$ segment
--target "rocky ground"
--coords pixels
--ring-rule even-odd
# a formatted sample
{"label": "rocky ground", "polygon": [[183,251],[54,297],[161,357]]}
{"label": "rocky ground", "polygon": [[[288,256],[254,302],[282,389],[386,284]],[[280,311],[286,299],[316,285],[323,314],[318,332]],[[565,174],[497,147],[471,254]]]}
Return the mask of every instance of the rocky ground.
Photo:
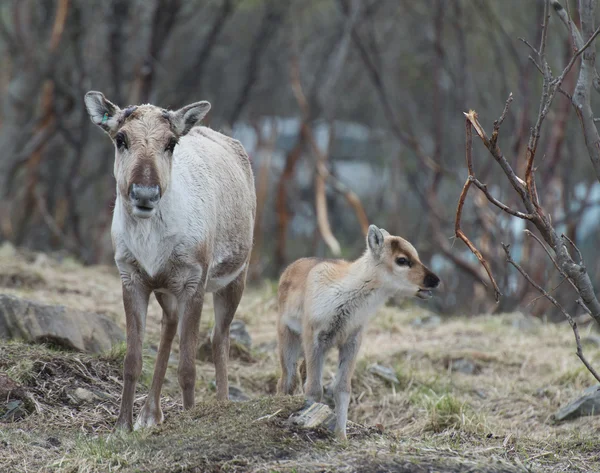
{"label": "rocky ground", "polygon": [[[163,395],[164,425],[128,435],[110,432],[118,411],[124,348],[116,335],[111,350],[99,350],[100,344],[83,344],[91,353],[65,350],[61,337],[42,337],[45,325],[34,324],[29,306],[19,310],[31,321],[17,329],[37,330],[39,344],[0,341],[0,471],[104,472],[109,471],[298,471],[497,472],[600,472],[600,455],[597,443],[600,417],[590,416],[558,422],[553,415],[596,383],[577,359],[569,325],[546,325],[517,313],[443,319],[428,312],[426,304],[383,308],[371,323],[354,377],[350,418],[354,421],[347,444],[335,441],[325,427],[305,429],[289,420],[305,405],[302,397],[273,398],[277,376],[275,349],[275,285],[267,283],[246,292],[237,317],[241,321],[230,367],[232,402],[216,403],[214,391],[214,370],[202,346],[198,354],[197,408],[183,413],[176,380],[177,344],[169,367]],[[95,313],[124,329],[118,276],[112,267],[83,267],[71,260],[20,251],[0,246],[0,294],[33,301],[40,306],[61,304],[67,313]],[[160,310],[153,300],[148,317],[143,374],[135,406],[139,411],[149,384],[160,327]],[[590,327],[582,328],[585,351],[592,363],[600,364],[599,340]],[[202,332],[208,335],[213,318],[210,297],[202,319]],[[329,356],[324,382],[330,383],[335,371],[335,354]],[[90,338],[84,330],[82,343]]]}

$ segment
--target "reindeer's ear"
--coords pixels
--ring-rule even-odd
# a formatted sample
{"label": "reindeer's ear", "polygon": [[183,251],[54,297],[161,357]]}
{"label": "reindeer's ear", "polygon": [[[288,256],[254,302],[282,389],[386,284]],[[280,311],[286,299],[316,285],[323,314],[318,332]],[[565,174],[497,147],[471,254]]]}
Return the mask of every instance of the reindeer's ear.
{"label": "reindeer's ear", "polygon": [[119,121],[118,117],[120,112],[120,108],[105,98],[105,97],[101,92],[93,91],[86,92],[86,94],[84,99],[87,111],[92,122],[104,129],[109,134],[115,133],[119,125]]}
{"label": "reindeer's ear", "polygon": [[170,112],[171,121],[177,133],[181,136],[186,134],[204,118],[209,111],[211,107],[210,103],[206,101],[201,101],[186,106],[174,112]]}
{"label": "reindeer's ear", "polygon": [[370,250],[378,257],[383,247],[384,240],[384,236],[382,232],[378,227],[374,225],[370,225],[367,237],[367,244]]}
{"label": "reindeer's ear", "polygon": [[380,230],[384,237],[389,236],[390,236],[390,233],[386,230],[382,228],[378,229]]}

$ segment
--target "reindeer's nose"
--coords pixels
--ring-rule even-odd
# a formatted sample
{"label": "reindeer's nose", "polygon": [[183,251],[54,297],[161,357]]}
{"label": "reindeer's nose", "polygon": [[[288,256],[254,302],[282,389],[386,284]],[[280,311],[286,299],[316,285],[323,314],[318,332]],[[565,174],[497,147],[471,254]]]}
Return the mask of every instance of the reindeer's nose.
{"label": "reindeer's nose", "polygon": [[438,276],[431,272],[428,272],[424,278],[423,282],[425,287],[428,288],[436,288],[440,284],[440,280]]}
{"label": "reindeer's nose", "polygon": [[154,186],[144,186],[132,184],[129,196],[133,205],[135,210],[141,212],[146,212],[151,213],[160,199],[160,189],[158,185]]}

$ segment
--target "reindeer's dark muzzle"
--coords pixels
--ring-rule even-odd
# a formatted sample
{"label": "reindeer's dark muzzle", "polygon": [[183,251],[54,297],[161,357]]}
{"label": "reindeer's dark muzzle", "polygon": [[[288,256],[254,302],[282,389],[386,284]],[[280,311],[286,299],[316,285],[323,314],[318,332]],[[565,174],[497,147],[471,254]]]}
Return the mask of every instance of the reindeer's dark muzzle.
{"label": "reindeer's dark muzzle", "polygon": [[148,218],[152,216],[161,197],[160,187],[158,185],[152,186],[143,186],[135,184],[132,184],[129,194],[130,200],[133,207],[133,214],[138,217],[143,218]]}
{"label": "reindeer's dark muzzle", "polygon": [[422,299],[429,299],[432,295],[432,290],[436,288],[440,285],[440,280],[438,276],[431,272],[428,269],[423,281],[423,288],[419,289],[416,295]]}
{"label": "reindeer's dark muzzle", "polygon": [[431,272],[428,272],[425,277],[424,280],[424,286],[429,289],[433,289],[438,287],[440,283],[440,280],[438,276]]}

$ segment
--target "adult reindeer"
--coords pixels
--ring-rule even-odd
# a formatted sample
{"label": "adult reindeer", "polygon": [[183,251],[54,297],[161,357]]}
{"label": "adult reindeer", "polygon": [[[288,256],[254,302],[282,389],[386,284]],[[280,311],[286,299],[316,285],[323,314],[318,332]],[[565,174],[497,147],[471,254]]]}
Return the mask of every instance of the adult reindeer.
{"label": "adult reindeer", "polygon": [[210,109],[209,102],[193,103],[177,111],[168,111],[152,105],[131,106],[123,110],[106,99],[101,92],[89,91],[85,97],[86,108],[92,121],[106,131],[116,145],[114,172],[118,188],[111,231],[116,264],[121,275],[127,334],[127,349],[124,362],[124,383],[117,427],[129,430],[133,429],[133,404],[136,384],[142,369],[142,343],[149,298],[152,291],[163,309],[161,338],[150,392],[135,425],[135,429],[162,423],[163,417],[160,402],[160,395],[174,336],[179,325],[180,353],[178,375],[185,410],[194,406],[195,362],[200,317],[206,292],[213,292],[215,319],[212,346],[216,374],[217,400],[228,399],[227,367],[229,348],[229,328],[243,292],[251,247],[256,204],[254,180],[248,156],[239,142],[198,124]]}

